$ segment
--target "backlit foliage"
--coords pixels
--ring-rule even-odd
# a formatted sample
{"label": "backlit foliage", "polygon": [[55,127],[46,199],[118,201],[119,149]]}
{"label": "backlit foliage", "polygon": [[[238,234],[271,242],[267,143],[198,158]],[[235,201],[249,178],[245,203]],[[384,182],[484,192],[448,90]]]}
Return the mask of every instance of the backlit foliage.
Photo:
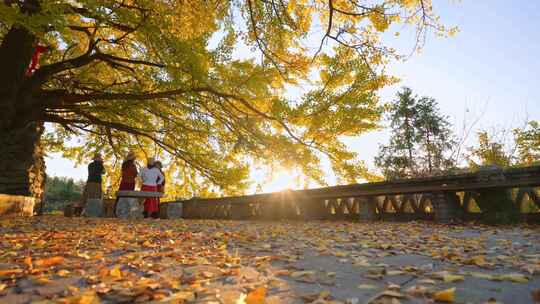
{"label": "backlit foliage", "polygon": [[[376,93],[379,89],[395,80],[382,72],[390,59],[400,57],[395,51],[381,43],[379,36],[394,24],[407,24],[416,30],[417,46],[421,46],[429,29],[439,35],[452,34],[456,29],[448,29],[440,24],[429,0],[346,1],[293,0],[243,1],[108,0],[46,1],[0,1],[0,36],[2,41],[13,27],[23,27],[33,32],[38,42],[52,48],[43,56],[40,69],[26,81],[39,99],[39,120],[52,123],[55,129],[44,138],[51,151],[62,151],[67,157],[84,160],[97,151],[102,151],[109,160],[122,157],[130,149],[138,150],[141,156],[159,154],[165,159],[172,159],[166,174],[180,185],[174,195],[213,195],[212,190],[229,194],[240,193],[250,185],[245,182],[249,174],[248,161],[300,169],[311,180],[324,183],[319,161],[326,156],[341,181],[354,181],[366,173],[365,168],[340,140],[341,136],[356,136],[375,128],[381,112]],[[302,91],[293,98],[285,93],[291,88]],[[77,144],[64,144],[75,136],[83,140]],[[112,175],[110,185],[117,178]]]}

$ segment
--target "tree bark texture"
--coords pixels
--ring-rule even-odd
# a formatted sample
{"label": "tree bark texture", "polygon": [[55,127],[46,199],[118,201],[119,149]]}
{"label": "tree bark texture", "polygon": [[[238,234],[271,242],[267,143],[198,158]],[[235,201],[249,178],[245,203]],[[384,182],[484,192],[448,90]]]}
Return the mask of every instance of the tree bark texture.
{"label": "tree bark texture", "polygon": [[[45,166],[43,156],[43,150],[40,144],[40,138],[43,132],[43,123],[40,119],[40,111],[39,101],[31,90],[27,89],[24,85],[27,78],[25,74],[31,59],[37,39],[35,35],[25,28],[14,25],[4,37],[0,46],[0,65],[2,69],[0,73],[0,193],[18,195],[33,196],[41,200],[43,193]],[[35,1],[26,1],[30,4]]]}

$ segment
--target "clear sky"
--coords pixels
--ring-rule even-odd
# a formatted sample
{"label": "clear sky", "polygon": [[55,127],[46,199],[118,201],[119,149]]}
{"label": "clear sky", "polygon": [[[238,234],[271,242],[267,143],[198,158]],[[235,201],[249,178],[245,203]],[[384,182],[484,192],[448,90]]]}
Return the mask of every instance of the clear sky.
{"label": "clear sky", "polygon": [[[402,80],[399,84],[385,89],[380,94],[383,101],[391,101],[401,86],[411,87],[416,94],[431,96],[437,100],[443,113],[449,116],[459,134],[464,118],[469,121],[481,115],[475,129],[508,128],[522,125],[525,119],[540,120],[540,1],[466,0],[458,1],[434,0],[434,8],[442,18],[443,23],[449,25],[457,25],[461,30],[454,38],[438,38],[430,37],[421,53],[413,55],[407,62],[393,62],[388,71]],[[348,145],[370,166],[380,143],[385,143],[388,137],[387,132],[383,130],[370,133],[358,138],[347,140]],[[47,160],[47,171],[49,175],[73,177],[79,179],[86,178],[86,166],[75,167],[73,162],[63,159],[58,155],[51,155]],[[264,190],[278,190],[286,187],[287,181],[274,181]],[[400,43],[395,47],[407,51],[413,45],[411,40],[408,44]],[[474,143],[474,135],[469,138],[469,144]]]}

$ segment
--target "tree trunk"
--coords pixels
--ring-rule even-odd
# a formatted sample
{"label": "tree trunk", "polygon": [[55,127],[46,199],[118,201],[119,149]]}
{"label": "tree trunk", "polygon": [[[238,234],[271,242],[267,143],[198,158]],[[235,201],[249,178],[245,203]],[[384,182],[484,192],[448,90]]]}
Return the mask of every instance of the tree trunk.
{"label": "tree trunk", "polygon": [[[43,192],[45,167],[42,148],[40,144],[40,138],[43,132],[43,123],[40,116],[41,110],[32,92],[24,88],[24,84],[27,79],[25,72],[29,65],[37,39],[35,35],[22,26],[13,25],[3,38],[0,47],[0,65],[2,69],[0,76],[0,193],[16,195],[33,196],[41,200]],[[22,8],[30,15],[39,8],[39,1],[25,1]]]}
{"label": "tree trunk", "polygon": [[38,123],[29,123],[26,127],[10,130],[0,129],[0,193],[17,195],[32,196],[41,200],[43,193],[45,166],[43,155],[43,150],[40,144],[40,138],[43,131],[43,125]]}

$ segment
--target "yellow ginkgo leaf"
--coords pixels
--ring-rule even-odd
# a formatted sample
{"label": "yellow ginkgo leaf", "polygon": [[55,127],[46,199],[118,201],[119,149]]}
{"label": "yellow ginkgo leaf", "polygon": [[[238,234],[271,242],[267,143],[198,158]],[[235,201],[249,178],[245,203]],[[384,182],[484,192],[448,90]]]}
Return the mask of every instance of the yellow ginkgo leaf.
{"label": "yellow ginkgo leaf", "polygon": [[484,279],[493,280],[494,276],[486,273],[476,272],[471,272],[470,274],[472,277]]}
{"label": "yellow ginkgo leaf", "polygon": [[313,275],[316,273],[313,271],[297,271],[292,273],[291,272],[291,277],[296,278],[297,278],[304,276]]}
{"label": "yellow ginkgo leaf", "polygon": [[362,289],[376,289],[377,287],[377,286],[370,284],[361,284],[357,286],[357,288]]}
{"label": "yellow ginkgo leaf", "polygon": [[117,266],[110,270],[110,276],[114,278],[115,279],[121,279],[122,277],[122,273],[119,266]]}
{"label": "yellow ginkgo leaf", "polygon": [[443,281],[447,283],[450,283],[458,281],[462,281],[464,280],[464,276],[458,275],[453,275],[449,274],[444,276],[443,277]]}
{"label": "yellow ginkgo leaf", "polygon": [[500,279],[518,283],[525,283],[529,282],[529,278],[522,274],[514,273],[510,274],[505,274],[500,276]]}

